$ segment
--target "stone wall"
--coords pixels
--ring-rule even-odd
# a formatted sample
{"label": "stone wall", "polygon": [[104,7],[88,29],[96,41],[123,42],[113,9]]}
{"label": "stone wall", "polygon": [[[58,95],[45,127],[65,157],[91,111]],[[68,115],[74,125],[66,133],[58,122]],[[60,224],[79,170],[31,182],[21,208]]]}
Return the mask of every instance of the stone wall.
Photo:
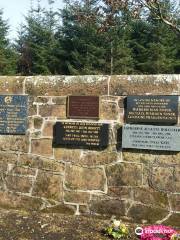
{"label": "stone wall", "polygon": [[[170,152],[139,150],[123,150],[116,147],[116,136],[118,127],[123,124],[124,112],[123,99],[129,94],[139,94],[180,95],[180,75],[170,75],[128,76],[45,76],[27,77],[0,77],[0,94],[29,94],[29,102],[28,129],[25,136],[0,135],[0,167],[1,171],[0,190],[0,207],[6,208],[25,209],[73,214],[90,214],[108,217],[114,215],[122,217],[127,220],[137,222],[160,223],[178,225],[180,221],[180,153]],[[100,117],[99,122],[110,123],[109,137],[110,143],[107,149],[100,151],[82,149],[52,148],[52,128],[55,122],[61,120],[66,120],[66,97],[71,94],[82,95],[100,95]]]}

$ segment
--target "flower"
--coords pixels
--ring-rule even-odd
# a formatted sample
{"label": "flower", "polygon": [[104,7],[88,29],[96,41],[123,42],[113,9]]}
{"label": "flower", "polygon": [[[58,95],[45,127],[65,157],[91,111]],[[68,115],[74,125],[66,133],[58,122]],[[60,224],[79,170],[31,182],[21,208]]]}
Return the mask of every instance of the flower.
{"label": "flower", "polygon": [[114,227],[119,227],[121,223],[121,221],[115,220],[113,222]]}

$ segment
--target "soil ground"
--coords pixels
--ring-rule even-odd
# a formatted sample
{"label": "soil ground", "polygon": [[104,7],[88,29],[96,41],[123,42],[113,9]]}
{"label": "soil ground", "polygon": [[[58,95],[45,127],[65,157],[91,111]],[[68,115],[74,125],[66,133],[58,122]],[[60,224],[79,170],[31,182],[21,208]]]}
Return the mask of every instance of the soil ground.
{"label": "soil ground", "polygon": [[[23,211],[7,210],[0,209],[0,240],[108,240],[109,238],[103,235],[102,230],[108,222],[107,220],[100,219],[92,217],[74,216],[70,216],[59,214],[49,213],[27,212]],[[130,240],[135,240],[139,239],[134,235],[134,230],[137,225],[129,225],[131,234]]]}

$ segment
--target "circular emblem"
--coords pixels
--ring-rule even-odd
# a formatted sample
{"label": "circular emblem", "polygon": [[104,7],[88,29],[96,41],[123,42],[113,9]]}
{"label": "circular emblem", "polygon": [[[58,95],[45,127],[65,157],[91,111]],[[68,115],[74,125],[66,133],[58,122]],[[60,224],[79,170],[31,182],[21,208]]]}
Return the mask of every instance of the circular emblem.
{"label": "circular emblem", "polygon": [[12,97],[10,96],[6,96],[4,100],[6,104],[10,104],[12,101]]}

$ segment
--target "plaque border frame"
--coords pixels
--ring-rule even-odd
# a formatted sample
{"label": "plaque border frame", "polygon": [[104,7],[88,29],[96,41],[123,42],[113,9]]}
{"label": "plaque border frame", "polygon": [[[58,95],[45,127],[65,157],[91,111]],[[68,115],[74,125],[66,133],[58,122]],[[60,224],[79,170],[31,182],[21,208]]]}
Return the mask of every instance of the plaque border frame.
{"label": "plaque border frame", "polygon": [[[100,118],[100,108],[101,96],[91,95],[68,95],[67,98],[67,102],[66,106],[67,106],[66,114],[68,119],[84,119],[88,120],[86,119],[95,120],[99,120]],[[99,101],[98,102],[98,117],[91,117],[79,116],[75,116],[71,117],[69,114],[69,103],[70,103],[69,99],[71,96],[76,97],[98,97]]]}

